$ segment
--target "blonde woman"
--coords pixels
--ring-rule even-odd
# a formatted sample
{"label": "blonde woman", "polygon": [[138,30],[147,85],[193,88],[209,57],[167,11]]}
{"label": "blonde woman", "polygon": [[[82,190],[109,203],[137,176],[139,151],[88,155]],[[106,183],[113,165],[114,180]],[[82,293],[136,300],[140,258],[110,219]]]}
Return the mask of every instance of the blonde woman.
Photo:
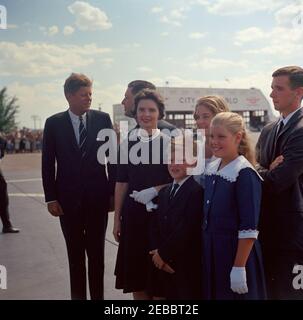
{"label": "blonde woman", "polygon": [[[224,112],[228,112],[229,108],[227,103],[223,97],[217,96],[206,96],[202,97],[197,100],[195,108],[194,117],[196,124],[197,129],[204,129],[205,131],[206,142],[205,143],[205,166],[214,159],[212,151],[209,144],[209,138],[210,124],[212,119],[219,113]],[[204,186],[204,174],[200,175],[195,178],[197,182]]]}

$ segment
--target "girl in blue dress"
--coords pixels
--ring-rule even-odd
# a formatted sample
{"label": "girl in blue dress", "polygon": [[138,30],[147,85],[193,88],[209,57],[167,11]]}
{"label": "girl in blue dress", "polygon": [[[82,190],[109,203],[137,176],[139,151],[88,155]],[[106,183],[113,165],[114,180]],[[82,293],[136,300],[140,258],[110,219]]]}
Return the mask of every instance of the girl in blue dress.
{"label": "girl in blue dress", "polygon": [[248,141],[243,118],[236,113],[224,112],[215,116],[211,123],[210,143],[214,156],[219,158],[209,164],[205,172],[205,192],[203,225],[204,285],[205,299],[265,299],[266,295],[262,260],[260,246],[257,239],[258,235],[257,227],[259,218],[261,197],[261,178],[253,167],[254,160],[253,153]]}

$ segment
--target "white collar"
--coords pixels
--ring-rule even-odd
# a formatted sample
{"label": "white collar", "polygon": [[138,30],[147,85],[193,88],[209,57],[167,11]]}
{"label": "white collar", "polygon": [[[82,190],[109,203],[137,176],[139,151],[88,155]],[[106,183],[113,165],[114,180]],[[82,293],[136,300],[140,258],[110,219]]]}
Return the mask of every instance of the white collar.
{"label": "white collar", "polygon": [[218,170],[219,167],[221,162],[221,158],[217,158],[217,159],[209,163],[206,169],[205,174],[206,175],[216,175],[220,176],[226,180],[230,182],[234,182],[236,181],[240,171],[245,168],[250,168],[255,171],[259,178],[263,181],[263,179],[255,169],[251,163],[242,155],[240,155],[235,159],[222,168],[223,169]]}
{"label": "white collar", "polygon": [[279,121],[278,122],[279,124],[282,120],[284,125],[285,126],[294,114],[302,108],[303,108],[303,106],[301,106],[296,109],[296,110],[289,114],[284,118],[281,116]]}
{"label": "white collar", "polygon": [[130,132],[132,138],[130,138],[131,141],[133,137],[137,137],[143,142],[148,142],[153,140],[159,136],[161,132],[159,129],[153,129],[152,134],[151,136],[146,136],[146,131],[143,131],[143,129],[139,127],[140,128],[136,128]]}
{"label": "white collar", "polygon": [[[68,110],[69,114],[72,121],[73,122],[77,124],[80,122],[79,117],[79,116],[75,114],[69,109]],[[86,118],[87,114],[86,111],[82,116],[84,123],[86,122]]]}

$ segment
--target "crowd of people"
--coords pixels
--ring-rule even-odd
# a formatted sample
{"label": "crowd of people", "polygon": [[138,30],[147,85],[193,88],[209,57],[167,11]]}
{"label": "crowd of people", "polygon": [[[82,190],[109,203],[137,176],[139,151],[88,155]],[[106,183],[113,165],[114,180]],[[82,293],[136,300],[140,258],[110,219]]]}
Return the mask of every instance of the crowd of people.
{"label": "crowd of people", "polygon": [[[87,299],[86,284],[86,254],[88,262],[88,280],[91,299],[104,299],[104,245],[109,211],[115,211],[113,234],[119,245],[114,273],[116,278],[116,289],[132,293],[135,300],[150,299],[303,299],[302,293],[294,285],[294,266],[303,265],[303,110],[301,106],[303,95],[303,69],[295,66],[279,68],[273,73],[271,97],[276,110],[280,112],[280,118],[263,129],[255,149],[250,144],[243,118],[239,115],[229,111],[229,106],[223,98],[216,96],[201,97],[197,102],[194,113],[197,129],[205,129],[205,169],[201,174],[193,176],[187,171],[194,166],[200,155],[197,151],[193,162],[189,161],[185,150],[182,161],[178,163],[171,152],[182,147],[183,135],[172,136],[176,128],[164,120],[165,108],[163,100],[152,83],[138,80],[129,83],[122,102],[126,115],[135,118],[137,124],[117,146],[113,143],[116,139],[101,140],[96,138],[101,129],[113,129],[109,115],[100,111],[90,110],[92,91],[92,81],[83,74],[73,74],[65,81],[64,92],[70,109],[49,117],[45,124],[42,157],[42,176],[46,202],[50,214],[59,218],[68,253],[72,299]],[[106,144],[115,153],[121,154],[118,163],[111,162],[110,152],[105,154],[109,161],[100,162],[100,148]],[[148,153],[147,161],[136,161]],[[162,146],[159,152],[154,148],[155,144]],[[171,161],[164,162],[169,152]],[[198,147],[193,141],[193,150]]]}
{"label": "crowd of people", "polygon": [[26,128],[21,129],[16,129],[11,132],[6,134],[2,134],[2,138],[6,141],[6,145],[5,150],[8,153],[26,153],[41,152],[42,148],[43,130],[34,130]]}

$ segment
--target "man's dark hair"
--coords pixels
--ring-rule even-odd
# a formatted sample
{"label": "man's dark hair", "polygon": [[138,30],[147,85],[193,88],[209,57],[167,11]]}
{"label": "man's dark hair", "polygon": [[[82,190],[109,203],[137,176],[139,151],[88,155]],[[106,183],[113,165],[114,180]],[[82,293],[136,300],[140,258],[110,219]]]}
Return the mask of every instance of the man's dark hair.
{"label": "man's dark hair", "polygon": [[150,82],[143,80],[137,80],[133,81],[128,84],[128,88],[130,88],[133,95],[135,95],[141,91],[141,90],[146,89],[156,90],[156,86]]}
{"label": "man's dark hair", "polygon": [[293,89],[295,89],[299,87],[303,87],[303,68],[302,68],[298,66],[288,66],[277,69],[272,75],[272,77],[284,76],[288,76],[289,77],[290,87]]}
{"label": "man's dark hair", "polygon": [[134,100],[135,107],[134,111],[134,115],[136,115],[138,106],[138,103],[142,100],[151,100],[155,102],[158,108],[159,112],[159,120],[163,118],[165,113],[165,110],[164,101],[162,97],[157,91],[150,89],[144,89],[140,91],[139,92],[135,97]]}
{"label": "man's dark hair", "polygon": [[66,96],[69,93],[73,94],[74,93],[78,91],[81,87],[91,87],[92,85],[92,81],[85,75],[84,74],[72,73],[66,80],[64,86],[64,92]]}

